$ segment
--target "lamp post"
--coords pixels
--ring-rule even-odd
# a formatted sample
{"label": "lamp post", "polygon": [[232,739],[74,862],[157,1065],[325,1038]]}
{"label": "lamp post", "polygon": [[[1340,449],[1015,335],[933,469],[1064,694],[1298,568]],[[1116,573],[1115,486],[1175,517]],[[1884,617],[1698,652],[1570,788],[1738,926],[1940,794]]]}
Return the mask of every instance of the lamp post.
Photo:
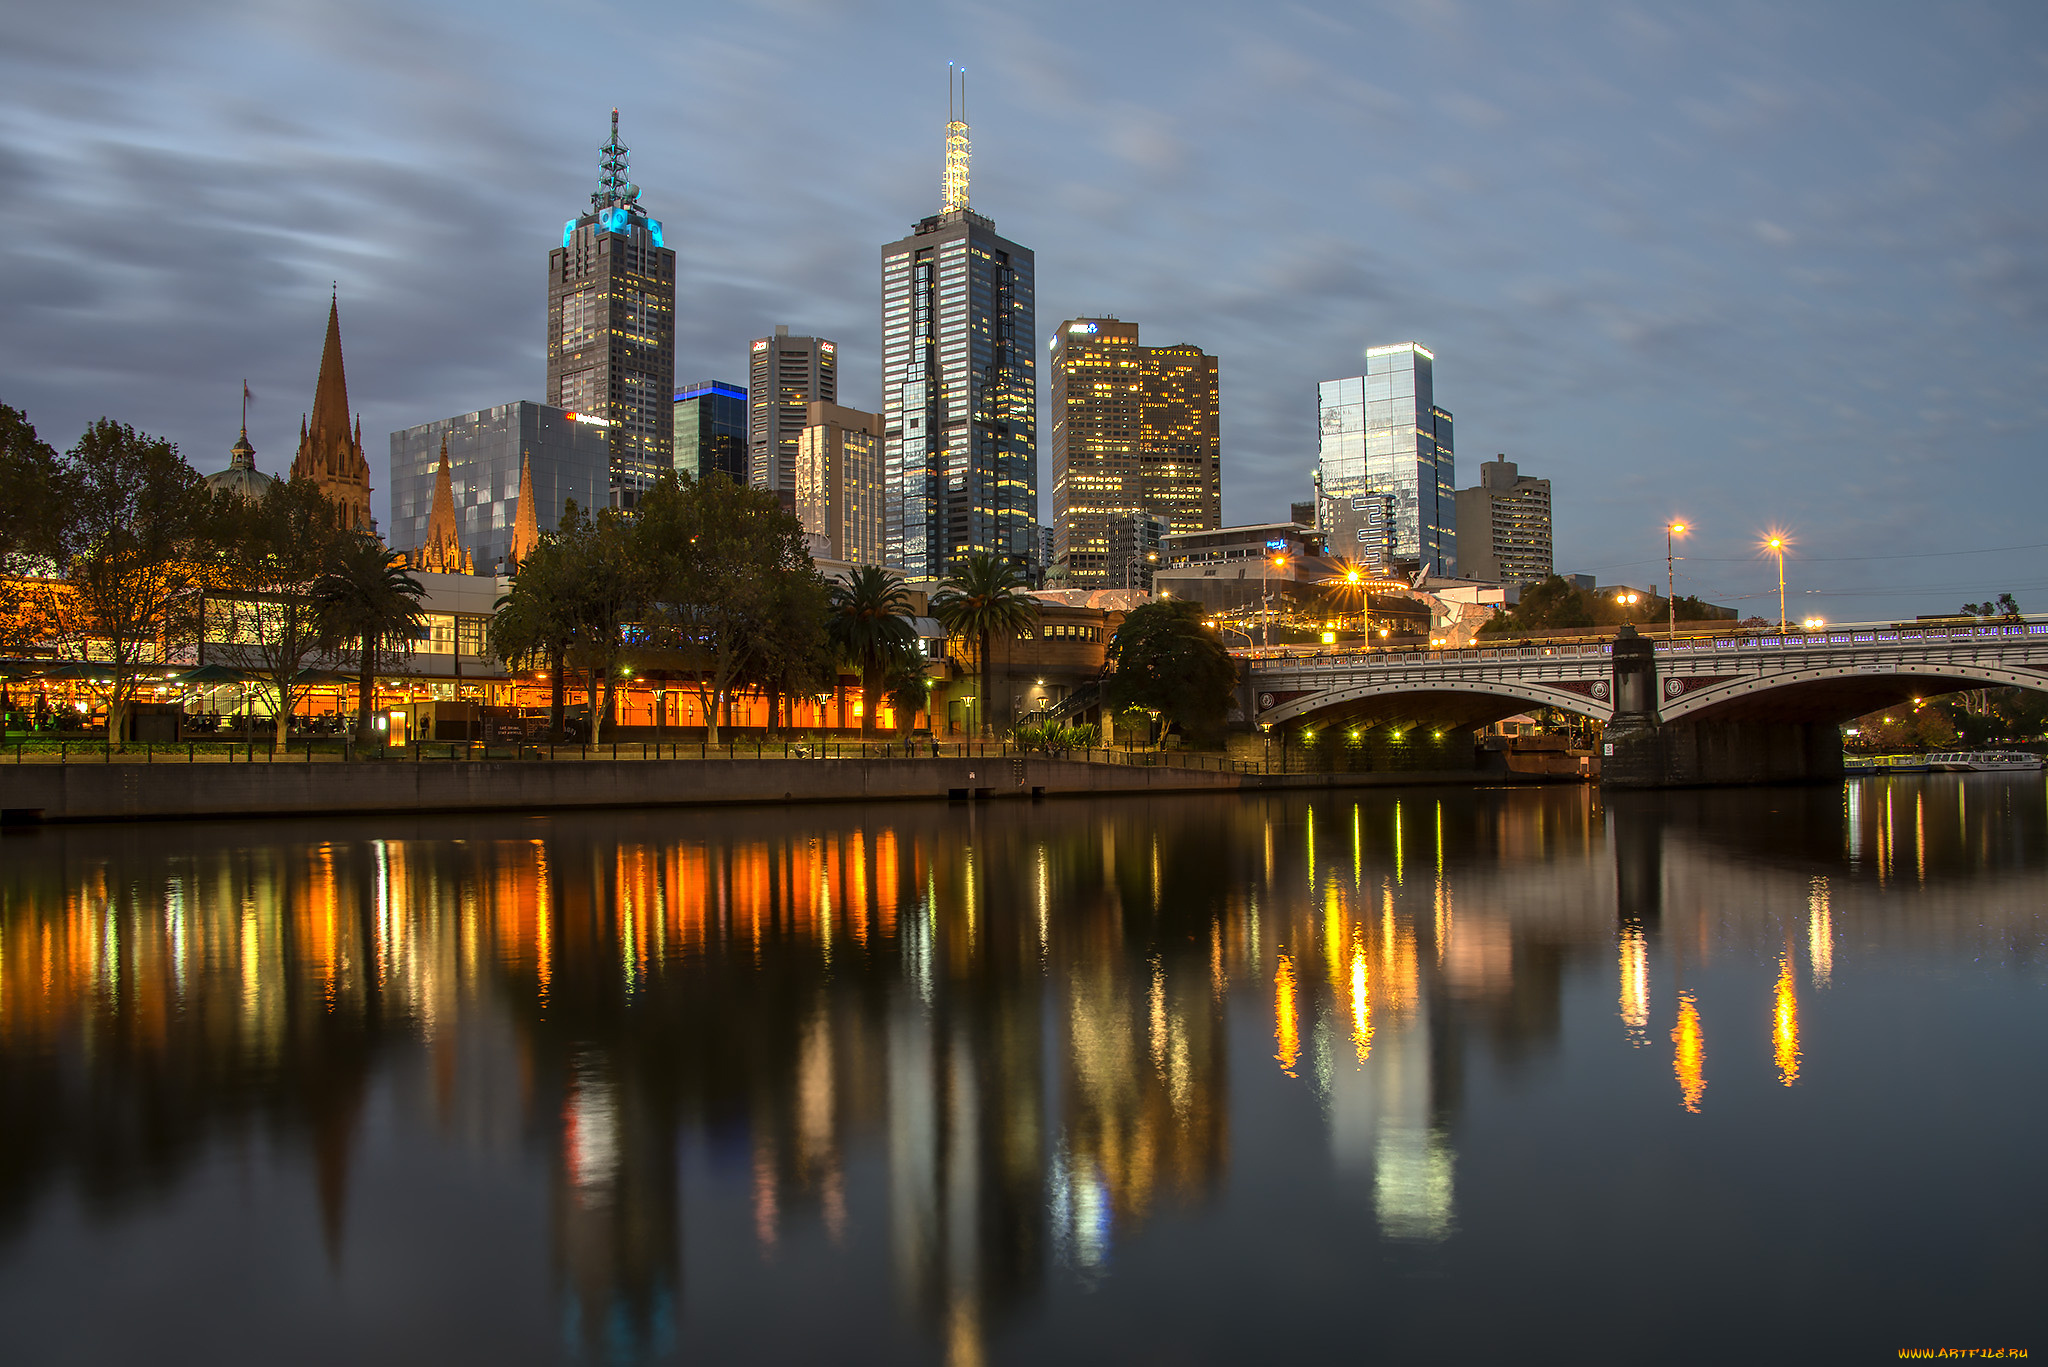
{"label": "lamp post", "polygon": [[1270,569],[1275,568],[1284,568],[1287,562],[1286,553],[1281,552],[1265,556],[1262,562],[1262,590],[1261,643],[1262,648],[1270,644],[1269,626],[1271,613],[1270,600]]}
{"label": "lamp post", "polygon": [[1766,541],[1766,548],[1776,556],[1778,573],[1778,594],[1780,601],[1780,611],[1779,630],[1782,637],[1787,625],[1784,561],[1785,539],[1778,535],[1773,535]]}
{"label": "lamp post", "polygon": [[1674,521],[1667,524],[1667,603],[1669,607],[1669,620],[1668,639],[1675,641],[1675,558],[1673,552],[1673,538],[1678,535],[1683,535],[1689,530],[1687,525],[1681,521]]}

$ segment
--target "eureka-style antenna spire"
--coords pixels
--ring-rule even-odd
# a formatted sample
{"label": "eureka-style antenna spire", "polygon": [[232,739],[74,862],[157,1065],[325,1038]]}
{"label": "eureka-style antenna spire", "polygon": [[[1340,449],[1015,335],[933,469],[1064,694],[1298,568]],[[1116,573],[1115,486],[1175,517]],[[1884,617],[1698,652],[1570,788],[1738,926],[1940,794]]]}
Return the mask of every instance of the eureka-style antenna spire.
{"label": "eureka-style antenna spire", "polygon": [[970,149],[966,102],[966,71],[954,63],[949,63],[949,119],[946,130],[946,152],[942,186],[942,213],[968,209]]}
{"label": "eureka-style antenna spire", "polygon": [[629,178],[629,149],[620,142],[618,126],[619,112],[616,106],[611,112],[611,134],[609,142],[602,148],[600,189],[591,196],[593,212],[632,200],[637,197]]}

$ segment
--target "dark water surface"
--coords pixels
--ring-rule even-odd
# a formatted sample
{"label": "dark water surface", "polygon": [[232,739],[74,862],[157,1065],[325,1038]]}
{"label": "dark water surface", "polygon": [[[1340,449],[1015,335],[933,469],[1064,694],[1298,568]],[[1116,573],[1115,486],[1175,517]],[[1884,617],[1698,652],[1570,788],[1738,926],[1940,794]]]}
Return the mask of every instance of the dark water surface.
{"label": "dark water surface", "polygon": [[1872,1361],[1910,1346],[2023,1346],[2048,1355],[2048,802],[2039,776],[1918,776],[1813,788],[1601,798],[1584,790],[1424,790],[1287,797],[74,828],[0,838],[0,1358],[10,1362],[677,1362]]}

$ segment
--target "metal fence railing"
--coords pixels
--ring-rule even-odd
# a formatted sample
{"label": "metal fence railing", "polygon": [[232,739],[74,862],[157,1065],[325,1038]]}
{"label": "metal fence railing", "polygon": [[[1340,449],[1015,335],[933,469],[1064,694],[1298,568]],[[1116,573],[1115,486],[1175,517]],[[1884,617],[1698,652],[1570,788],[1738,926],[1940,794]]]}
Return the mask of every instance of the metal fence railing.
{"label": "metal fence railing", "polygon": [[357,748],[350,740],[294,740],[281,747],[273,740],[137,741],[119,745],[93,739],[47,740],[16,740],[0,749],[0,764],[300,764],[366,762],[397,764],[443,763],[452,761],[631,762],[658,760],[769,760],[806,761],[1048,758],[1096,764],[1228,773],[1258,773],[1261,765],[1211,753],[1105,748],[1060,751],[1024,750],[1009,742],[865,742],[834,740],[743,740],[714,746],[705,742],[507,743],[428,741],[405,747]]}

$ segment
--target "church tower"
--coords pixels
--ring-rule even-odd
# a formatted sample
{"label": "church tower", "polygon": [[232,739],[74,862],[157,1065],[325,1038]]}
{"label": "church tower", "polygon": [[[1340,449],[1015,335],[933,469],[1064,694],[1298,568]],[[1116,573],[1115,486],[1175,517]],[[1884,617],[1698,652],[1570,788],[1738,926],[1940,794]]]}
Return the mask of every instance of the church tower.
{"label": "church tower", "polygon": [[338,298],[332,301],[310,424],[302,418],[302,437],[289,477],[313,481],[336,510],[338,525],[344,529],[375,535],[370,509],[370,470],[361,442],[359,418],[351,432],[348,399],[339,331]]}
{"label": "church tower", "polygon": [[445,432],[442,437],[440,456],[425,545],[414,558],[414,567],[430,573],[474,575],[471,553],[461,545],[453,501],[451,472]]}

